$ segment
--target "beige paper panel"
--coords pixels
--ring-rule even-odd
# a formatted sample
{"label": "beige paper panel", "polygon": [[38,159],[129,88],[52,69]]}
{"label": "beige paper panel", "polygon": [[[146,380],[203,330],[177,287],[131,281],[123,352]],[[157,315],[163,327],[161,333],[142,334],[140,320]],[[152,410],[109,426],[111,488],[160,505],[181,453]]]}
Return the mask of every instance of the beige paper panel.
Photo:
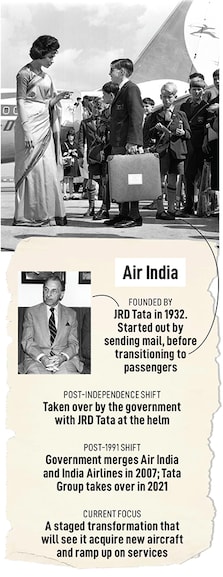
{"label": "beige paper panel", "polygon": [[[210,447],[213,414],[218,407],[217,328],[214,318],[215,302],[210,292],[211,281],[217,276],[214,249],[205,243],[121,240],[84,240],[30,239],[21,243],[13,256],[8,274],[9,289],[12,296],[9,312],[9,332],[12,337],[8,358],[8,427],[16,433],[8,444],[8,517],[12,528],[8,536],[7,558],[78,567],[127,567],[181,563],[199,554],[210,546],[213,531],[214,505],[209,497],[212,453]],[[92,272],[91,348],[92,367],[90,375],[17,375],[17,283],[20,270],[88,270]],[[115,258],[161,258],[185,259],[186,283],[185,287],[115,287]],[[141,349],[172,351],[173,357],[159,362],[149,358],[129,360],[122,354]],[[195,338],[197,345],[167,345],[166,338],[178,338],[178,332],[173,332],[173,323],[183,326],[181,336],[185,339]],[[149,339],[161,335],[163,345],[143,345],[139,325],[151,323],[153,331],[144,333]],[[124,337],[139,337],[138,347],[131,344],[105,345],[103,340]],[[118,321],[137,326],[134,332],[118,332]],[[160,372],[136,370],[135,365],[160,365]],[[130,319],[115,319],[116,310],[130,310]],[[183,320],[170,318],[170,310],[178,311],[185,310]],[[155,310],[161,310],[162,319],[155,319]],[[177,350],[186,353],[185,358],[178,358]],[[56,402],[63,410],[51,410]],[[83,415],[87,419],[86,425],[79,422]],[[152,317],[132,319],[143,314]],[[63,424],[55,424],[60,416]]]}

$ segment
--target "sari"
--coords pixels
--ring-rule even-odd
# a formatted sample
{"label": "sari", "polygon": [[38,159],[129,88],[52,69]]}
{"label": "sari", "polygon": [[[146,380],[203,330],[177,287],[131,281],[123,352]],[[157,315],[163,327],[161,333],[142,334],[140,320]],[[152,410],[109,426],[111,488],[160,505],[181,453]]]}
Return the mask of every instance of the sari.
{"label": "sari", "polygon": [[63,177],[62,158],[60,144],[59,105],[55,105],[52,109],[49,105],[50,100],[56,93],[51,79],[46,73],[42,76],[36,75],[27,65],[20,70],[17,76],[17,98],[23,98],[28,118],[27,123],[29,131],[32,135],[34,148],[30,149],[25,147],[24,132],[19,114],[15,123],[15,214],[13,224],[22,226],[61,225],[67,224],[60,181]]}

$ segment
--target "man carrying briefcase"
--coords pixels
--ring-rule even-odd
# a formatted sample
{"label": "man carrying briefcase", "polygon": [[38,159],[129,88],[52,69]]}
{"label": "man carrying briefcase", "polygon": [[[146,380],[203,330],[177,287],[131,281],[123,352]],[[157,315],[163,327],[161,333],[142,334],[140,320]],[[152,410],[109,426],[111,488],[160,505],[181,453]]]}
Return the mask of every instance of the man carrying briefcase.
{"label": "man carrying briefcase", "polygon": [[[133,72],[133,62],[129,59],[118,59],[111,62],[110,71],[111,81],[119,85],[119,90],[111,106],[111,122],[110,143],[112,148],[111,155],[122,154],[136,154],[138,150],[143,144],[143,122],[144,110],[140,91],[137,85],[128,79]],[[106,226],[113,226],[116,228],[126,228],[138,226],[142,226],[142,219],[140,215],[138,201],[132,201],[130,202],[124,202],[119,205],[119,214],[112,219],[105,221]]]}

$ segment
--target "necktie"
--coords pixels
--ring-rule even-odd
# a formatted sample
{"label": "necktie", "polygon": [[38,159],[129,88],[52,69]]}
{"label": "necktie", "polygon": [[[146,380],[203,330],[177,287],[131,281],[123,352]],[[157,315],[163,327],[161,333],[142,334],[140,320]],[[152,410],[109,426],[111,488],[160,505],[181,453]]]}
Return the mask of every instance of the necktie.
{"label": "necktie", "polygon": [[49,318],[49,325],[50,337],[51,345],[52,345],[55,339],[57,332],[56,326],[55,324],[54,307],[52,307],[50,308],[51,314]]}

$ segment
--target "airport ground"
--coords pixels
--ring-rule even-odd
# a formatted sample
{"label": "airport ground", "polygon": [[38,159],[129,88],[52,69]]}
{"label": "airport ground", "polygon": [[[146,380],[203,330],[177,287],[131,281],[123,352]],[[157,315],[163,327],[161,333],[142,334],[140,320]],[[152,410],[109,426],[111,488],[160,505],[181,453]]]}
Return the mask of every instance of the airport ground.
{"label": "airport ground", "polygon": [[[12,226],[14,211],[14,199],[15,193],[12,181],[7,182],[5,180],[1,182],[1,251],[14,251],[17,245],[20,241],[29,237],[46,237],[69,238],[79,237],[80,238],[122,238],[178,240],[191,240],[213,242],[218,246],[219,240],[219,219],[216,215],[206,218],[193,217],[187,218],[176,218],[175,221],[161,221],[155,219],[156,211],[143,207],[148,206],[147,201],[140,203],[140,210],[143,220],[143,226],[126,229],[122,229],[104,226],[104,221],[93,221],[92,218],[84,216],[88,207],[88,201],[79,194],[76,199],[65,201],[66,212],[68,221],[67,226],[44,227]],[[113,202],[109,216],[113,216],[118,213],[118,208]],[[96,210],[100,207],[102,201],[96,201]]]}

